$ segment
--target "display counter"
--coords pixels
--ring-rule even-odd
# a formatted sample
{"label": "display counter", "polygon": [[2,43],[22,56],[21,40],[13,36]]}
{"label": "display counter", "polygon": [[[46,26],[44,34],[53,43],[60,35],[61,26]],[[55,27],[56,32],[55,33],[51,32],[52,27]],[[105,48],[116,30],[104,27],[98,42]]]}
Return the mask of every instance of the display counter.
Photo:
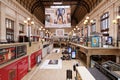
{"label": "display counter", "polygon": [[76,67],[76,76],[77,80],[96,80],[92,75],[87,69],[87,68],[83,66],[78,66],[80,67]]}
{"label": "display counter", "polygon": [[[50,51],[53,47],[52,44],[50,44],[49,43],[50,42],[43,42],[45,43],[37,42],[32,42],[31,46],[30,47],[28,42],[24,42],[26,43],[17,43],[3,44],[0,45],[0,64],[5,64],[5,66],[7,62],[11,63],[9,62],[13,61],[18,58],[25,55],[31,56],[32,55],[35,53],[35,54],[40,52],[41,56],[42,54],[42,49],[44,49],[43,46],[47,44],[49,45],[44,48],[48,48],[44,51],[45,53],[50,52]],[[29,56],[29,60],[30,62],[30,58]],[[43,55],[44,57],[44,54]],[[41,57],[42,59],[42,56]]]}
{"label": "display counter", "polygon": [[28,68],[29,70],[28,65],[28,56],[26,55],[27,56],[23,56],[15,60],[8,63],[7,63],[0,65],[0,80],[21,80],[28,72]]}
{"label": "display counter", "polygon": [[[117,47],[106,47],[108,48],[100,47],[88,47],[81,45],[80,45],[76,43],[70,42],[71,45],[75,47],[80,47],[79,51],[83,53],[86,57],[86,66],[89,67],[90,67],[91,63],[89,62],[91,61],[90,57],[93,55],[115,55],[116,57],[116,62],[119,63],[120,61],[120,49]],[[80,54],[80,53],[79,52],[79,54]]]}
{"label": "display counter", "polygon": [[[43,49],[45,53],[46,53],[50,52],[53,47],[53,44],[48,42],[40,43],[42,42],[32,42],[31,46],[30,47],[28,42],[24,42],[26,43],[18,43],[2,44],[0,46],[0,80],[20,80],[29,72],[27,71],[31,70],[37,63],[38,65],[41,60],[43,56],[42,57],[42,52],[44,56],[44,53],[42,51]],[[50,44],[46,47],[44,48],[48,48],[44,50],[43,45],[47,45],[45,44]]]}

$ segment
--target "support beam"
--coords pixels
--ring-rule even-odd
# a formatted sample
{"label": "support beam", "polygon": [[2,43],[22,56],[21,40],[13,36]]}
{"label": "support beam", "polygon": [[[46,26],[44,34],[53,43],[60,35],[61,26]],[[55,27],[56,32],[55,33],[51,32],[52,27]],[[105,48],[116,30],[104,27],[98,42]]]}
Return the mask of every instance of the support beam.
{"label": "support beam", "polygon": [[80,0],[51,0],[53,1],[49,0],[38,0],[41,2],[72,2],[70,1],[74,2],[78,1],[77,2]]}
{"label": "support beam", "polygon": [[33,4],[31,10],[31,12],[32,14],[37,7],[41,7],[44,13],[44,8],[45,10],[44,6],[40,0],[38,1],[37,1]]}
{"label": "support beam", "polygon": [[80,3],[80,2],[82,0],[78,1],[79,6],[77,5],[72,15],[71,16],[72,19],[75,19],[76,23],[78,23],[78,21],[75,17],[75,13],[76,13],[81,4]]}
{"label": "support beam", "polygon": [[75,18],[75,14],[79,8],[81,6],[85,7],[85,8],[89,14],[90,11],[89,6],[85,1],[81,0],[79,1],[78,2],[78,3],[73,13],[71,18],[76,20],[77,22],[75,23],[78,23],[78,19]]}

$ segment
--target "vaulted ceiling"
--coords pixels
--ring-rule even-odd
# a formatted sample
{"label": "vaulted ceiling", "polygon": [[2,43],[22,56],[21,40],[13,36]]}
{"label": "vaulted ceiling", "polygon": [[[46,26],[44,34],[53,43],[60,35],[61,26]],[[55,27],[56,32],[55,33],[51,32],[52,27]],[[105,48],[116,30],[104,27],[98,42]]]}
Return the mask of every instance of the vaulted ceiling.
{"label": "vaulted ceiling", "polygon": [[84,16],[97,6],[102,0],[15,0],[19,3],[30,12],[37,17],[39,21],[40,20],[44,25],[45,21],[45,8],[47,7],[51,7],[49,6],[53,5],[53,2],[62,2],[62,5],[70,5],[71,7],[71,18],[72,26],[74,26],[84,18]]}

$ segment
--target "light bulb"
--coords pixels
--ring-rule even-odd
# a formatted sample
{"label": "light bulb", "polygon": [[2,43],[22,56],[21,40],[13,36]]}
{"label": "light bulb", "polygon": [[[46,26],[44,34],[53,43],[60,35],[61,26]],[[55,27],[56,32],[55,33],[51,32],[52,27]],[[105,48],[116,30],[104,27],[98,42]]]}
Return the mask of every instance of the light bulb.
{"label": "light bulb", "polygon": [[86,18],[87,19],[89,19],[88,15]]}
{"label": "light bulb", "polygon": [[92,21],[91,19],[90,23],[94,23],[93,19]]}
{"label": "light bulb", "polygon": [[27,23],[26,19],[24,22],[25,23]]}
{"label": "light bulb", "polygon": [[38,29],[41,30],[41,28]]}
{"label": "light bulb", "polygon": [[31,24],[34,24],[33,20],[32,22],[31,20]]}
{"label": "light bulb", "polygon": [[120,16],[117,16],[117,19],[120,19]]}
{"label": "light bulb", "polygon": [[31,20],[31,18],[27,18],[27,20]]}
{"label": "light bulb", "polygon": [[115,20],[113,20],[112,23],[115,24],[118,22]]}

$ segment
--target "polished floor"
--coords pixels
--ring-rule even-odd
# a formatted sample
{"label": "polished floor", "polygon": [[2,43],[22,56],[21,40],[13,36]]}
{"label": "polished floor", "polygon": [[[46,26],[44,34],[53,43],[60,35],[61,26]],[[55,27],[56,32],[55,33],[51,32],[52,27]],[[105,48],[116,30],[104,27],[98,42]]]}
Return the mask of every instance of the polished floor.
{"label": "polished floor", "polygon": [[[41,66],[45,60],[52,59],[60,59],[62,55],[61,52],[62,51],[61,49],[59,53],[56,53],[51,51],[51,53],[46,55],[44,59],[43,59],[41,64],[40,65],[33,68],[22,80],[66,80],[66,70],[69,69],[73,70],[73,65],[77,63],[80,63],[78,64],[83,65],[83,63],[81,61],[73,59],[74,60],[63,60],[62,63],[62,69],[40,69]],[[72,71],[72,80],[75,80],[75,75],[76,75],[75,71]]]}

